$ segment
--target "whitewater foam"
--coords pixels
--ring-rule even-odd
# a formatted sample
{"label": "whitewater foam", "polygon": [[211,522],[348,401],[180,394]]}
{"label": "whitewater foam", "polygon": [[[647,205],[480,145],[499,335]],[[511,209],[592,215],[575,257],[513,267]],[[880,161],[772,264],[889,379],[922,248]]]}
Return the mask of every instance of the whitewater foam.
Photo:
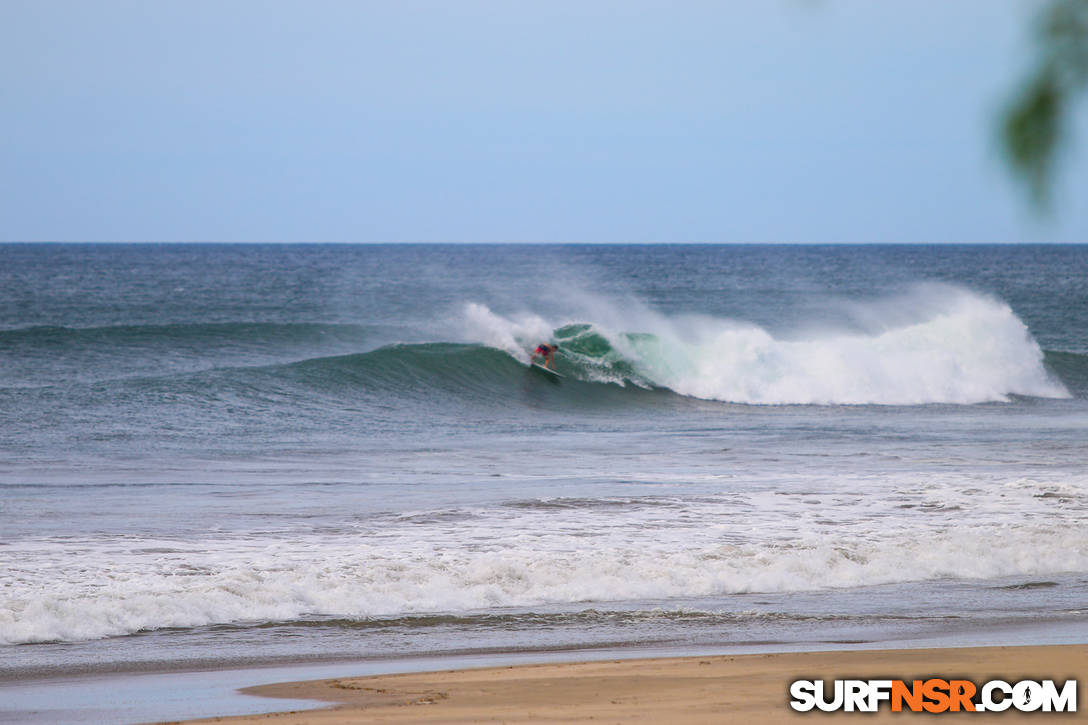
{"label": "whitewater foam", "polygon": [[[622,328],[615,326],[623,314],[610,302],[599,310],[587,309],[585,319],[550,321],[532,313],[506,318],[475,302],[463,310],[466,333],[475,341],[503,350],[521,360],[536,339],[558,339],[562,357],[583,379],[661,387],[695,398],[750,404],[852,404],[913,405],[941,403],[962,404],[1008,401],[1011,395],[1058,398],[1069,397],[1067,389],[1046,370],[1041,349],[1025,325],[1005,302],[964,289],[933,284],[917,286],[906,293],[865,303],[849,302],[855,329],[800,328],[788,334],[776,333],[745,321],[692,315],[667,317],[634,304]],[[579,341],[593,335],[607,341],[606,352],[579,350]],[[825,303],[842,309],[842,303]]]}
{"label": "whitewater foam", "polygon": [[1065,500],[1039,497],[1051,484],[1043,480],[1000,486],[995,495],[982,495],[975,482],[926,483],[923,479],[867,496],[829,491],[789,494],[767,490],[714,496],[625,498],[608,507],[571,501],[542,501],[540,506],[506,505],[379,516],[331,534],[258,532],[183,540],[161,537],[27,539],[6,547],[0,618],[0,643],[86,640],[167,627],[287,621],[309,616],[340,618],[390,617],[426,613],[466,613],[502,607],[711,598],[744,592],[798,592],[950,578],[983,579],[1012,576],[1046,576],[1088,570],[1088,531],[1071,523],[1083,516],[1088,499],[1088,481],[1064,479]]}

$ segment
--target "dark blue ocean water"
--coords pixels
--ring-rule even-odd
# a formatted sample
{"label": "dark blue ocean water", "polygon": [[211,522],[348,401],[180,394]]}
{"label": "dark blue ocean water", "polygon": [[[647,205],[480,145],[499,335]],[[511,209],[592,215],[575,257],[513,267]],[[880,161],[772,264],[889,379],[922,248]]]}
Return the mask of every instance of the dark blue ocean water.
{"label": "dark blue ocean water", "polygon": [[[1088,640],[1088,246],[851,247],[703,246],[364,246],[200,245],[0,245],[0,663],[6,677],[77,670],[444,652],[629,645],[733,647]],[[527,367],[527,351],[543,340],[559,343],[558,382]]]}

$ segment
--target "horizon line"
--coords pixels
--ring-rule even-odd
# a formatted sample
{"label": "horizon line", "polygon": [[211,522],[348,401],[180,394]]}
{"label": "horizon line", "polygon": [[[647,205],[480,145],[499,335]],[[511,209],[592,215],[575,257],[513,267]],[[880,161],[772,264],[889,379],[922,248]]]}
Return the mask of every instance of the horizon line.
{"label": "horizon line", "polygon": [[490,240],[465,241],[459,240],[431,241],[346,241],[324,240],[71,240],[51,239],[47,240],[0,240],[0,245],[90,244],[145,245],[191,245],[198,244],[221,245],[282,245],[405,246],[681,246],[1074,246],[1088,244],[1088,240],[1082,241],[871,241],[867,242],[845,241],[834,242],[822,241],[574,241],[512,241]]}

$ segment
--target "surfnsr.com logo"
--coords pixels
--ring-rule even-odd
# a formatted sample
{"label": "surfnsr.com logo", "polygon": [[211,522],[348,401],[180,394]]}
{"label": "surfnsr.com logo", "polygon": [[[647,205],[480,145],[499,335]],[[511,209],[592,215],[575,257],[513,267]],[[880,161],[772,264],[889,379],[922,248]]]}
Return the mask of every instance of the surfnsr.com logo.
{"label": "surfnsr.com logo", "polygon": [[931,678],[924,680],[871,680],[847,679],[828,682],[821,680],[796,680],[790,686],[790,705],[794,711],[807,712],[816,709],[823,711],[876,712],[886,704],[892,712],[1003,712],[1011,709],[1023,712],[1077,712],[1077,680],[1067,680],[1059,687],[1054,680],[1024,680],[1014,683],[996,679],[979,685],[968,680]]}

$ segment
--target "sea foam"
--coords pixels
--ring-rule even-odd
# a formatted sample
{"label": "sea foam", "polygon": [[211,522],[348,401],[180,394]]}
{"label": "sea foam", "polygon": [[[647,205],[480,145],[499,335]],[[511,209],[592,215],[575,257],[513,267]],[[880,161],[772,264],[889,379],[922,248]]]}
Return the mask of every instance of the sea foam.
{"label": "sea foam", "polygon": [[0,643],[86,640],[169,627],[290,621],[303,617],[362,619],[432,613],[462,614],[494,609],[725,597],[735,593],[809,591],[951,578],[972,579],[1050,575],[1088,570],[1088,531],[1071,523],[1083,515],[1088,495],[1088,480],[1066,478],[1059,498],[1042,496],[1054,488],[1049,481],[1023,480],[982,493],[978,480],[896,485],[877,497],[826,492],[787,494],[769,491],[686,498],[646,497],[610,501],[540,500],[473,508],[421,511],[382,516],[334,533],[258,533],[194,539],[91,537],[21,541],[6,548],[9,562],[0,599]]}

